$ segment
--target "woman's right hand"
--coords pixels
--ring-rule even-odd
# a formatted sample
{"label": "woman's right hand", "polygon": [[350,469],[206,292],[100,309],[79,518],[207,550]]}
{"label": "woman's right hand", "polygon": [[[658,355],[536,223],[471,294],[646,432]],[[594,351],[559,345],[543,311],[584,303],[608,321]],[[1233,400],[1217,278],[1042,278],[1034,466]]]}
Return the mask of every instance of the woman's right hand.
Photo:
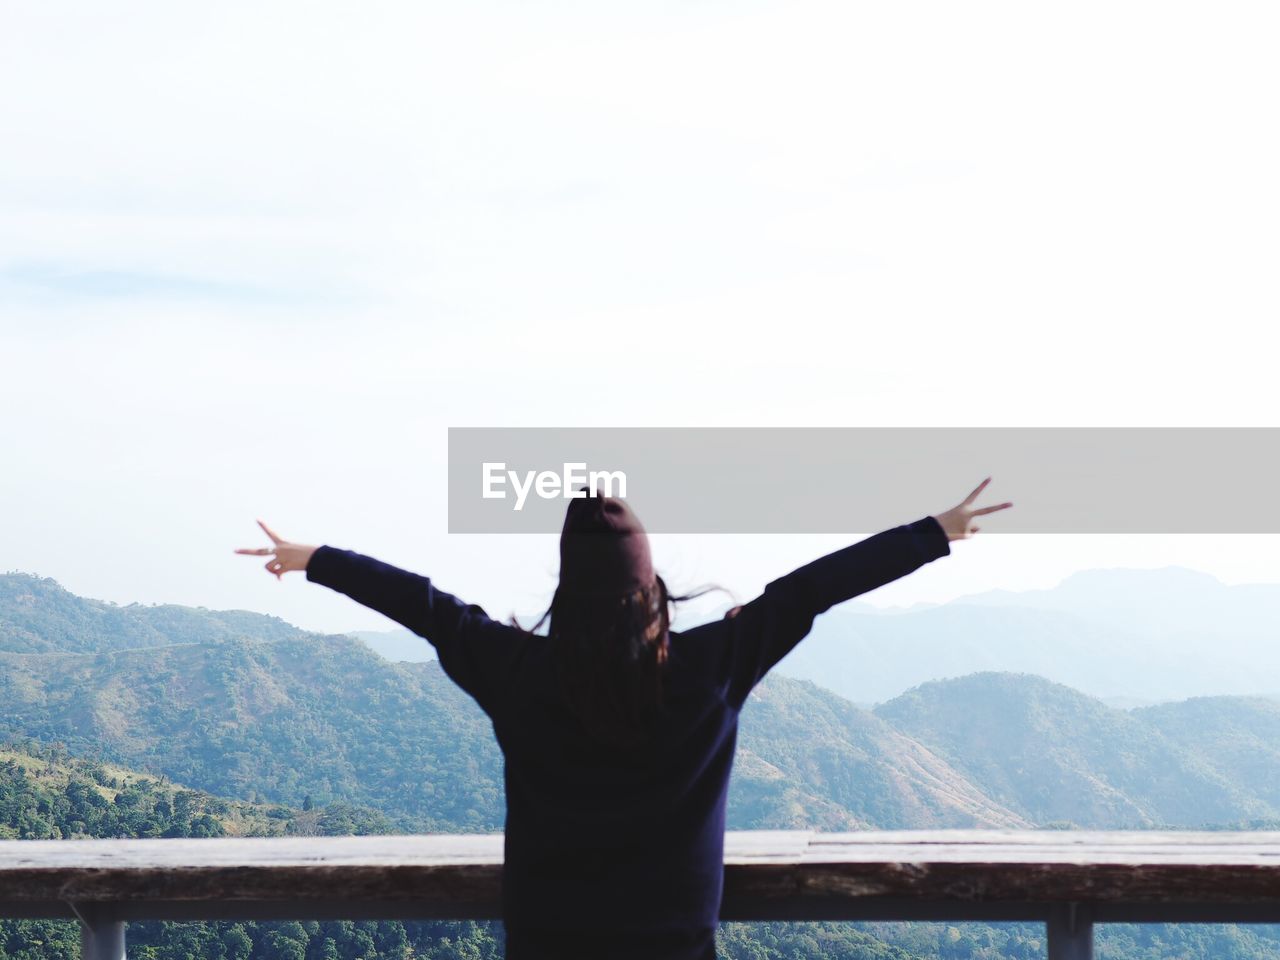
{"label": "woman's right hand", "polygon": [[975,517],[982,516],[1012,507],[1012,501],[976,509],[973,504],[977,497],[991,481],[991,477],[986,477],[963,502],[951,509],[935,516],[950,541],[967,539],[981,529],[972,522]]}
{"label": "woman's right hand", "polygon": [[241,548],[234,550],[237,554],[257,556],[270,556],[271,558],[265,565],[265,569],[280,579],[286,571],[305,571],[308,563],[317,547],[292,543],[285,540],[273,532],[261,519],[256,521],[273,543],[273,547],[249,548]]}

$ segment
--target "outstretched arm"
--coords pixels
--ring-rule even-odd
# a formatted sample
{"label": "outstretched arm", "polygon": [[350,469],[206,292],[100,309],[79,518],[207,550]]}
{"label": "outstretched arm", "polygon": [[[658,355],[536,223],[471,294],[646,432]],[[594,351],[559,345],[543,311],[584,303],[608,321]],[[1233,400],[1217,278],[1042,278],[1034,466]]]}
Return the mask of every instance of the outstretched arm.
{"label": "outstretched arm", "polygon": [[950,510],[887,530],[812,562],[768,584],[761,596],[734,611],[728,623],[728,699],[739,708],[762,677],[810,632],[814,618],[832,606],[904,576],[928,562],[950,553],[949,542],[970,537],[977,529],[973,518],[1011,507],[1011,502],[977,509],[974,501],[990,481],[988,477],[960,504]]}
{"label": "outstretched arm", "polygon": [[307,579],[343,593],[362,604],[381,613],[436,645],[453,643],[468,617],[488,619],[480,608],[467,605],[454,596],[436,588],[430,579],[362,554],[329,546],[312,546],[293,543],[281,538],[259,519],[259,525],[272,541],[272,547],[238,549],[239,554],[271,557],[264,566],[279,579],[289,571],[305,571]]}
{"label": "outstretched arm", "polygon": [[271,557],[265,568],[279,578],[288,571],[305,571],[307,579],[335,590],[384,615],[429,641],[437,651],[442,669],[487,709],[494,704],[496,679],[509,669],[519,645],[514,642],[517,631],[491,620],[483,609],[436,587],[430,579],[365,555],[329,546],[307,546],[284,541],[259,520],[260,525],[274,543],[271,548],[242,548],[236,553]]}

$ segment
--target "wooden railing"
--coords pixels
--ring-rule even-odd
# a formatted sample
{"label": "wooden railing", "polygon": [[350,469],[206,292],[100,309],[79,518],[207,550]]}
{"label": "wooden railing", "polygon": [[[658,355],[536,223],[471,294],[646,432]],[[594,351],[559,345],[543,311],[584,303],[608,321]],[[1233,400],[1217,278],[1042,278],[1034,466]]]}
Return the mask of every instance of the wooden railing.
{"label": "wooden railing", "polygon": [[[723,918],[727,920],[1016,920],[1045,922],[1050,960],[1077,960],[1093,956],[1093,924],[1105,922],[1280,922],[1280,832],[1171,832],[979,831],[823,833],[762,831],[727,834]],[[0,841],[0,915],[79,918],[86,960],[119,960],[125,956],[125,922],[142,919],[351,919],[496,918],[499,912],[502,842],[500,834],[317,838]]]}

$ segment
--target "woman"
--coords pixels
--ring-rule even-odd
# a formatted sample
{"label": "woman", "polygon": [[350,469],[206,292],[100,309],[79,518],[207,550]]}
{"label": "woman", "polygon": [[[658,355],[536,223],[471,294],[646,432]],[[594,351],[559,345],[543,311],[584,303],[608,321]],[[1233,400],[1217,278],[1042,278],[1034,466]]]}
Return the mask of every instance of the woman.
{"label": "woman", "polygon": [[270,558],[265,568],[278,577],[295,570],[384,614],[433,643],[442,669],[486,710],[504,754],[507,809],[502,913],[510,960],[577,957],[712,960],[721,899],[726,799],[740,710],[754,685],[808,633],[816,616],[836,604],[898,578],[951,551],[948,543],[975,534],[974,518],[1012,505],[973,506],[990,477],[954,509],[899,526],[820,558],[768,584],[760,596],[721,619],[679,633],[668,630],[671,596],[652,566],[647,535],[630,508],[620,499],[588,496],[571,500],[560,541],[560,575],[543,634],[499,622],[434,585],[431,580],[352,551],[287,543],[259,521],[274,545],[236,551]]}

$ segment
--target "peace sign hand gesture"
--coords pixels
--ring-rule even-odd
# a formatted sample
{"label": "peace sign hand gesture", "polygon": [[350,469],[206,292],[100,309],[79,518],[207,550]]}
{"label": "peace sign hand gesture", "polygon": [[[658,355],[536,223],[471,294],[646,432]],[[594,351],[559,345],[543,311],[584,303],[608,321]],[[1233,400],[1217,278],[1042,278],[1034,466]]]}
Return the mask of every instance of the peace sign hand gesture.
{"label": "peace sign hand gesture", "polygon": [[311,556],[317,548],[313,546],[296,544],[286,541],[273,532],[261,519],[256,521],[273,543],[273,547],[249,548],[241,548],[234,550],[237,554],[257,556],[268,556],[272,558],[265,565],[265,569],[280,579],[286,571],[305,571]]}
{"label": "peace sign hand gesture", "polygon": [[986,477],[962,503],[951,509],[935,516],[950,541],[966,539],[978,532],[980,528],[972,522],[975,517],[982,516],[1009,508],[1014,504],[1007,502],[976,509],[973,505],[978,496],[991,481],[991,477]]}

